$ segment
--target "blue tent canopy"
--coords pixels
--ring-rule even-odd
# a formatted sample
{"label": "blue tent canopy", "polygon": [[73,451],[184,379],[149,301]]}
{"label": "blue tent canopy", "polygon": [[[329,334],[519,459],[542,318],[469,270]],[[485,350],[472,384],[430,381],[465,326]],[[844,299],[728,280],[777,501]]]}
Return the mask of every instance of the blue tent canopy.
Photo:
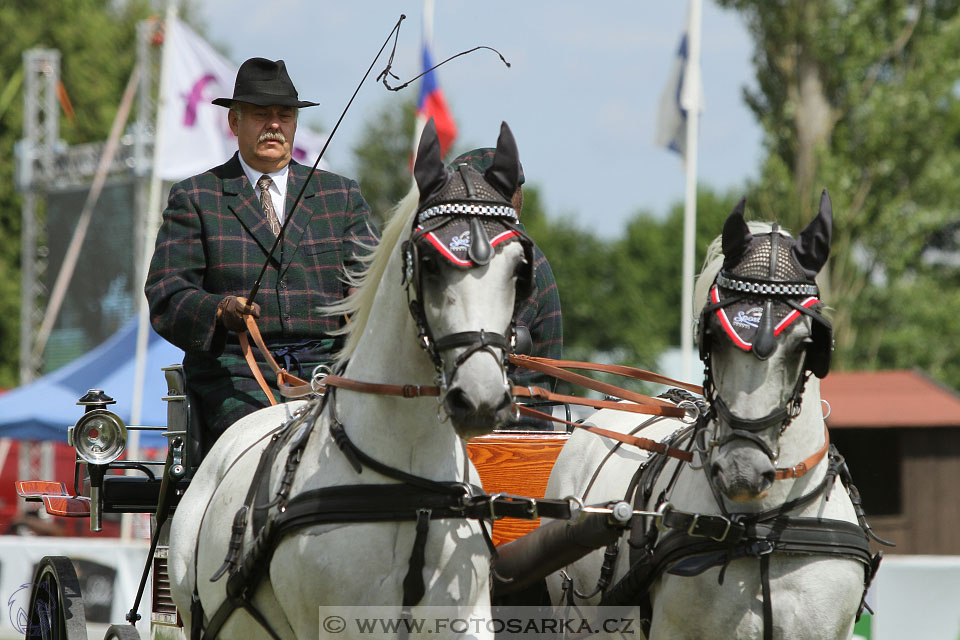
{"label": "blue tent canopy", "polygon": [[[30,383],[0,395],[0,436],[21,439],[66,441],[67,427],[73,425],[84,411],[75,402],[90,389],[99,388],[117,401],[108,407],[128,424],[131,416],[135,370],[138,320],[134,317],[114,335],[96,348],[57,370]],[[162,339],[151,327],[149,334],[140,424],[165,427],[167,421],[166,404],[161,398],[167,393],[167,384],[160,368],[182,362],[184,352]],[[165,439],[156,432],[143,431],[141,435],[141,447],[165,446]]]}

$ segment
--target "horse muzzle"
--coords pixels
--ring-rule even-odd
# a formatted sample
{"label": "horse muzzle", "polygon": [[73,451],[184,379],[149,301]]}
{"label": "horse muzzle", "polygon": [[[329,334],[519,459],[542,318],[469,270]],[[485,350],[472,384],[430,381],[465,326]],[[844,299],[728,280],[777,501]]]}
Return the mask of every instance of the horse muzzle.
{"label": "horse muzzle", "polygon": [[734,442],[716,450],[708,468],[710,481],[716,489],[728,499],[734,502],[751,502],[764,498],[771,487],[776,477],[776,470],[768,456],[761,450],[744,442]]}

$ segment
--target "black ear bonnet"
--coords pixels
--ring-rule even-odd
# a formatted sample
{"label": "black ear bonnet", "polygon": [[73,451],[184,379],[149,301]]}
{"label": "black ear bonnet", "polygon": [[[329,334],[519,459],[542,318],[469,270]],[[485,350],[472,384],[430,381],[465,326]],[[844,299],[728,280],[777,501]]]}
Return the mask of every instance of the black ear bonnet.
{"label": "black ear bonnet", "polygon": [[738,203],[724,225],[722,240],[724,263],[708,293],[708,300],[698,319],[698,342],[701,360],[706,361],[710,353],[710,341],[715,337],[724,337],[744,351],[751,351],[761,360],[768,358],[777,348],[776,338],[795,321],[805,315],[812,319],[812,339],[806,350],[805,368],[821,379],[828,373],[833,347],[832,325],[823,313],[815,278],[829,255],[832,220],[832,212],[828,194],[823,191],[818,215],[796,239],[781,234],[775,223],[770,233],[752,235],[743,217],[744,199]]}
{"label": "black ear bonnet", "polygon": [[436,131],[432,119],[424,128],[414,169],[414,173],[420,192],[420,200],[411,238],[405,245],[405,273],[419,289],[419,264],[422,257],[440,258],[459,268],[466,269],[486,265],[500,246],[513,241],[521,242],[525,250],[526,265],[517,280],[517,299],[521,300],[530,295],[533,282],[533,242],[519,226],[518,212],[513,208],[512,197],[519,187],[522,176],[516,144],[508,126],[503,123],[491,166],[483,174],[468,164],[456,164],[451,172],[443,165]]}

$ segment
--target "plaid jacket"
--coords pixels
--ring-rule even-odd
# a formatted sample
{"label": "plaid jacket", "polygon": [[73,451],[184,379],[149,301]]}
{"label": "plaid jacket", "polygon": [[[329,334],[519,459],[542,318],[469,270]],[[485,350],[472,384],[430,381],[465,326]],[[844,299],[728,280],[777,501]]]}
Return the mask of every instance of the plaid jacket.
{"label": "plaid jacket", "polygon": [[[530,355],[558,359],[562,358],[562,322],[560,300],[553,272],[545,256],[539,248],[534,245],[534,286],[529,297],[520,302],[516,324],[526,326],[530,329],[533,345],[533,349]],[[525,370],[519,370],[512,373],[511,377],[515,384],[526,385],[532,384],[550,389],[554,388],[555,382],[552,377]]]}
{"label": "plaid jacket", "polygon": [[[249,377],[239,353],[237,337],[216,324],[217,305],[225,295],[247,296],[275,239],[259,202],[235,155],[229,162],[172,186],[145,286],[152,324],[159,334],[186,352],[184,366],[188,381],[202,373]],[[283,239],[265,273],[255,301],[262,307],[258,325],[268,345],[286,344],[327,337],[344,320],[322,315],[317,306],[337,301],[346,294],[341,270],[354,266],[359,253],[376,242],[376,232],[369,218],[369,209],[355,181],[324,171],[317,171],[292,214]],[[289,210],[311,169],[291,161],[288,177],[285,211]]]}

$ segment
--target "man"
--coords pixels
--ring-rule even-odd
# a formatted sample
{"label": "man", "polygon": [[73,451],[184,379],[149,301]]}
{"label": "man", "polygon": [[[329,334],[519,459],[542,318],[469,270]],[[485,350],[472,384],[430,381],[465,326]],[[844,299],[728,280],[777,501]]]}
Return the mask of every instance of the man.
{"label": "man", "polygon": [[[376,243],[376,232],[369,218],[370,211],[355,181],[324,171],[315,172],[295,210],[289,211],[311,170],[291,160],[299,109],[318,104],[300,100],[283,62],[254,57],[240,65],[232,98],[218,98],[212,103],[229,108],[228,124],[237,137],[238,151],[228,162],[172,186],[145,286],[153,326],[160,335],[185,351],[184,368],[188,390],[201,409],[207,448],[231,423],[268,403],[241,355],[237,333],[245,331],[245,315],[252,315],[278,362],[296,375],[310,375],[314,366],[332,358],[333,341],[330,335],[344,320],[323,315],[318,307],[338,301],[346,294],[342,270],[355,267],[363,249]],[[255,282],[283,225],[282,240],[270,258],[255,301],[244,299]]]}
{"label": "man", "polygon": [[[545,256],[539,248],[534,245],[534,284],[528,297],[520,303],[517,315],[517,326],[529,329],[532,345],[529,355],[559,359],[562,355],[562,319],[559,295],[553,272]],[[468,164],[482,174],[492,165],[495,148],[479,148],[462,154],[453,160],[451,168],[461,164]],[[534,385],[553,390],[556,381],[550,376],[526,370],[519,369],[511,371],[511,380],[518,385]],[[513,196],[512,203],[519,217],[523,202],[522,186],[524,182],[524,175],[521,167],[519,186]]]}

